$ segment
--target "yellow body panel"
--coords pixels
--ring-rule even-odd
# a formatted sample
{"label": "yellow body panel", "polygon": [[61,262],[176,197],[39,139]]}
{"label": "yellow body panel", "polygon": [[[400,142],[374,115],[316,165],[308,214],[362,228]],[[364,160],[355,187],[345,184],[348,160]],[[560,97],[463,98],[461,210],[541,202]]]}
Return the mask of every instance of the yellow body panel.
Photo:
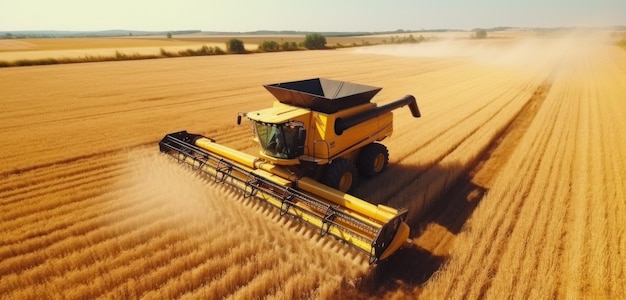
{"label": "yellow body panel", "polygon": [[273,107],[251,112],[247,113],[246,115],[249,119],[265,123],[279,124],[295,120],[301,121],[308,120],[311,112],[309,109],[301,108],[280,103],[275,101]]}
{"label": "yellow body panel", "polygon": [[313,112],[307,140],[307,149],[313,149],[307,155],[320,159],[331,160],[337,157],[344,156],[372,142],[383,139],[391,134],[392,130],[392,114],[389,112],[365,121],[346,130],[340,135],[335,134],[335,124],[338,118],[346,118],[372,109],[377,106],[373,103],[369,103],[343,110],[333,114],[326,114],[318,112]]}
{"label": "yellow body panel", "polygon": [[255,161],[259,160],[257,157],[238,151],[232,149],[219,144],[215,143],[210,140],[206,138],[200,138],[195,141],[195,145],[199,147],[207,150],[220,156],[238,163],[250,168],[254,168]]}
{"label": "yellow body panel", "polygon": [[270,173],[261,169],[256,169],[250,172],[253,174],[262,177],[278,185],[283,186],[291,186],[292,182],[276,175]]}

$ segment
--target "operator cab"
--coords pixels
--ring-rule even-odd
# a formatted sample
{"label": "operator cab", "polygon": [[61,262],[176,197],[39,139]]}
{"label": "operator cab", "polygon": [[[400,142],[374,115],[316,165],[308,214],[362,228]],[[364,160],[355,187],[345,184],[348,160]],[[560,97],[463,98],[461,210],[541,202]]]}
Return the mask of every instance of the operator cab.
{"label": "operator cab", "polygon": [[267,156],[279,159],[295,159],[304,154],[304,150],[306,138],[306,131],[301,122],[292,121],[287,123],[278,124],[255,122],[254,127],[255,134],[261,147],[261,152]]}
{"label": "operator cab", "polygon": [[307,109],[286,105],[276,101],[272,107],[255,111],[244,113],[239,113],[237,119],[237,124],[241,124],[242,117],[246,117],[251,122],[254,139],[260,146],[260,153],[261,157],[273,164],[282,165],[296,165],[300,164],[299,158],[306,153],[306,123],[311,119],[311,111]]}

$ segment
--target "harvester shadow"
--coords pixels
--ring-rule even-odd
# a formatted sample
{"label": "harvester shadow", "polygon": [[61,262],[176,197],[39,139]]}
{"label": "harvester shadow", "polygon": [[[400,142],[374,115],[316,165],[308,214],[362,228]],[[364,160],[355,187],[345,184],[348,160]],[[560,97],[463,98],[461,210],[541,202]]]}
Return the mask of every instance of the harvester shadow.
{"label": "harvester shadow", "polygon": [[[445,263],[454,238],[460,231],[486,193],[487,189],[472,182],[472,176],[460,165],[443,167],[436,165],[428,169],[395,165],[390,165],[385,175],[389,178],[416,178],[397,192],[408,198],[409,209],[413,208],[419,210],[413,217],[407,220],[412,232],[411,237],[414,241],[413,245],[401,249],[386,260],[381,261],[362,278],[357,286],[358,293],[364,296],[381,296],[390,291],[405,290],[408,294],[413,294],[437,272]],[[420,180],[424,181],[445,177],[451,174],[461,174],[452,182],[444,182],[440,192],[423,191],[425,185],[427,189],[429,184],[419,184]],[[358,189],[356,195],[367,199],[368,191],[374,190],[377,178],[360,181],[368,187]],[[389,204],[383,199],[372,199],[380,203]],[[421,200],[426,203],[414,203]]]}
{"label": "harvester shadow", "polygon": [[[374,204],[382,204],[398,208],[406,208],[410,210],[408,222],[413,233],[419,232],[430,223],[434,222],[446,228],[454,234],[458,234],[463,226],[487,191],[487,189],[473,182],[472,175],[467,172],[467,167],[457,164],[446,166],[435,165],[430,167],[418,166],[405,166],[390,164],[387,170],[379,176],[372,178],[359,177],[359,187],[354,191],[354,195]],[[400,178],[413,178],[405,183],[398,183]],[[383,186],[387,184],[392,185],[393,189]],[[404,200],[397,201],[396,197],[402,197]],[[460,174],[452,177],[451,174]],[[456,179],[448,179],[456,176]]]}
{"label": "harvester shadow", "polygon": [[417,287],[425,283],[438,270],[439,270],[445,261],[445,257],[437,256],[426,250],[418,247],[406,247],[397,251],[394,255],[372,267],[368,273],[361,279],[357,287],[359,295],[371,297],[376,295],[384,296],[385,292],[403,290],[409,294]]}
{"label": "harvester shadow", "polygon": [[426,215],[416,224],[412,224],[422,228],[431,223],[435,223],[444,227],[450,232],[456,235],[460,233],[462,228],[486,194],[488,189],[473,182],[472,178],[469,174],[465,173],[443,193],[438,196]]}

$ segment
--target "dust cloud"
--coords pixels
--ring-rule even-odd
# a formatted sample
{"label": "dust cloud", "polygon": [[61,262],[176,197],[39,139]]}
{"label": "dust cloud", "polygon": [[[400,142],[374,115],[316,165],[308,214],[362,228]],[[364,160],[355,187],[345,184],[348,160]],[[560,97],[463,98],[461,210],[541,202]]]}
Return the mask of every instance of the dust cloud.
{"label": "dust cloud", "polygon": [[523,67],[532,63],[542,63],[558,61],[564,54],[572,52],[593,51],[599,47],[609,45],[611,41],[610,33],[601,31],[570,31],[557,35],[551,35],[547,37],[521,35],[517,37],[498,37],[483,39],[457,38],[449,38],[415,44],[384,45],[358,48],[350,50],[356,54],[369,54],[432,59],[444,58],[490,65],[517,67]]}
{"label": "dust cloud", "polygon": [[150,147],[150,149],[134,149],[128,155],[124,168],[130,171],[120,179],[115,189],[128,191],[119,200],[132,207],[144,207],[144,211],[135,208],[133,214],[125,213],[118,216],[110,222],[115,222],[131,217],[140,217],[150,222],[168,218],[169,223],[184,233],[188,227],[199,227],[210,228],[221,227],[228,228],[227,223],[231,225],[239,224],[241,229],[246,228],[252,224],[265,224],[263,219],[272,218],[272,214],[265,216],[255,207],[256,202],[244,199],[240,192],[225,185],[216,183],[211,179],[192,169],[187,164],[182,164]]}
{"label": "dust cloud", "polygon": [[[232,213],[228,208],[229,201],[222,201],[223,198],[232,198],[233,196],[218,188],[214,188],[197,174],[187,168],[151,149],[132,150],[128,155],[123,168],[129,171],[119,179],[114,189],[127,191],[120,200],[130,207],[142,207],[154,213],[153,218],[173,217],[170,220],[182,226],[191,223],[202,223],[209,226],[215,219],[221,219]],[[125,216],[119,216],[110,222],[117,221]]]}

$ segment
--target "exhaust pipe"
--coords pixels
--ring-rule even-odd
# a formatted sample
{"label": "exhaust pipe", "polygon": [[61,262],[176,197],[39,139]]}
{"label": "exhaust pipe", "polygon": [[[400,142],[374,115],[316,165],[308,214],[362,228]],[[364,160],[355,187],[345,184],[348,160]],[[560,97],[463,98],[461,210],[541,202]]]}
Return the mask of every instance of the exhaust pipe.
{"label": "exhaust pipe", "polygon": [[411,95],[407,95],[402,98],[398,100],[393,102],[373,109],[356,115],[345,118],[339,118],[335,121],[335,125],[334,127],[336,135],[340,135],[347,129],[352,127],[365,121],[406,105],[409,105],[413,117],[417,118],[421,117],[421,116],[415,97]]}

